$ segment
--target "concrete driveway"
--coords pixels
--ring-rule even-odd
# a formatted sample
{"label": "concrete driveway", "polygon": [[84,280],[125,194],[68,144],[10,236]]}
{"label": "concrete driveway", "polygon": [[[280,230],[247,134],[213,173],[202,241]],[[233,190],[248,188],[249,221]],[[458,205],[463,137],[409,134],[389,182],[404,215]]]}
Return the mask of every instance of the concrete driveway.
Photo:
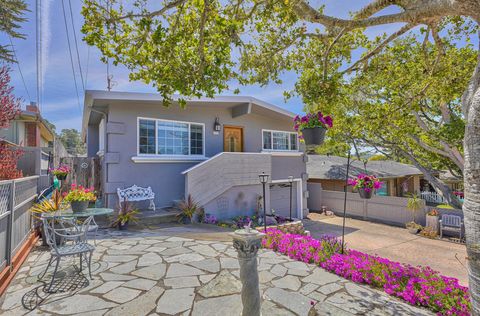
{"label": "concrete driveway", "polygon": [[[420,265],[425,266],[429,266],[447,276],[458,278],[462,285],[468,285],[468,280],[466,266],[466,249],[465,245],[442,240],[437,240],[425,238],[418,235],[411,235],[406,229],[364,221],[346,218],[345,239],[347,247],[370,254],[376,254],[391,260],[409,264],[415,266]],[[342,217],[329,217],[311,212],[308,219],[304,220],[304,225],[306,229],[310,231],[313,237],[318,237],[324,234],[332,234],[337,236],[341,236],[342,230]]]}

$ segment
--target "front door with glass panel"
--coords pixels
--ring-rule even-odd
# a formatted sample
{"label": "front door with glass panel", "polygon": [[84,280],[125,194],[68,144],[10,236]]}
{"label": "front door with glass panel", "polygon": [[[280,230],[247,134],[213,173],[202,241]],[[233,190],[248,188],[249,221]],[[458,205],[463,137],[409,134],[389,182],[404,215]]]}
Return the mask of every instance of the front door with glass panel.
{"label": "front door with glass panel", "polygon": [[224,151],[227,152],[242,152],[243,150],[243,128],[239,127],[234,127],[224,126]]}

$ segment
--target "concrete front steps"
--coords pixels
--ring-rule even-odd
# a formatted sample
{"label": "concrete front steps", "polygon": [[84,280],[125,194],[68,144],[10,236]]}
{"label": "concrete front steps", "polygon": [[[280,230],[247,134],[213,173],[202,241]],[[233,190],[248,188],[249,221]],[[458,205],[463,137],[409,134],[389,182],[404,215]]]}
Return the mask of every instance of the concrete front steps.
{"label": "concrete front steps", "polygon": [[138,215],[139,221],[136,225],[142,225],[144,226],[161,224],[166,223],[177,223],[177,215],[181,212],[173,208],[162,208],[154,211],[150,210],[141,210]]}

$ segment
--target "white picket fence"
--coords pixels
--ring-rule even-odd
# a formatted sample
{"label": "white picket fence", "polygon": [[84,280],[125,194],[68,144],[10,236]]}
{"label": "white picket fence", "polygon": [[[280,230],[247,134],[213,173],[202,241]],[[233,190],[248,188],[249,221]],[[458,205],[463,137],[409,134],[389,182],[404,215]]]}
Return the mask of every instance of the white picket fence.
{"label": "white picket fence", "polygon": [[421,198],[427,202],[428,203],[436,203],[438,204],[445,203],[445,200],[443,196],[435,192],[421,192]]}

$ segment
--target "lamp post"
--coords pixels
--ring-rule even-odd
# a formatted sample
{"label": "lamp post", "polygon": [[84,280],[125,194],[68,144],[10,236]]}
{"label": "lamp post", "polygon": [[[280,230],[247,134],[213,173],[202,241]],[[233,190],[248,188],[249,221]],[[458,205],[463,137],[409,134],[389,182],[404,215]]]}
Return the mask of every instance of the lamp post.
{"label": "lamp post", "polygon": [[288,179],[288,180],[290,184],[290,213],[289,211],[290,219],[290,223],[292,220],[292,197],[293,181],[293,176],[289,176]]}
{"label": "lamp post", "polygon": [[[345,180],[344,191],[344,208],[343,213],[342,234],[342,245],[341,252],[343,255],[344,251],[344,244],[345,224],[346,212],[348,185],[349,174],[351,163],[356,160],[354,159],[352,162],[350,149],[349,148],[347,159],[347,164]],[[365,171],[365,173],[367,173],[366,164],[368,162],[363,162]],[[361,161],[359,157],[358,159],[360,161]]]}
{"label": "lamp post", "polygon": [[351,154],[349,149],[348,154],[347,161],[346,178],[345,176],[344,194],[344,207],[343,214],[342,233],[342,237],[341,252],[343,255],[344,251],[344,244],[345,224],[346,212],[347,196],[347,192],[349,175],[350,161]]}
{"label": "lamp post", "polygon": [[263,186],[263,209],[264,215],[263,213],[264,227],[264,232],[266,233],[267,228],[266,217],[266,197],[265,199],[266,192],[265,188],[266,184],[268,181],[269,175],[264,172],[261,173],[263,174],[259,174],[259,179]]}

